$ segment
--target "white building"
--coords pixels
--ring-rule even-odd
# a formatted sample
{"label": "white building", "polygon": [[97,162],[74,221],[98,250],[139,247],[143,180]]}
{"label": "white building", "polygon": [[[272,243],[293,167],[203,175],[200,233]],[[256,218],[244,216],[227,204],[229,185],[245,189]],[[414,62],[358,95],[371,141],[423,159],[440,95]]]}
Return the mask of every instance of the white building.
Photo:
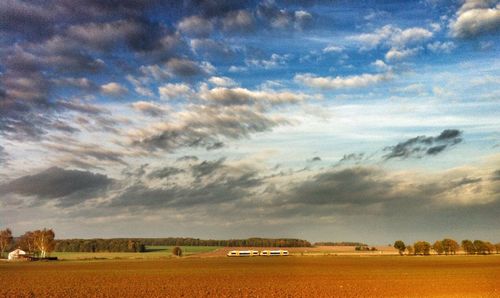
{"label": "white building", "polygon": [[16,249],[8,254],[8,260],[15,260],[23,258],[26,254],[26,252],[20,249]]}

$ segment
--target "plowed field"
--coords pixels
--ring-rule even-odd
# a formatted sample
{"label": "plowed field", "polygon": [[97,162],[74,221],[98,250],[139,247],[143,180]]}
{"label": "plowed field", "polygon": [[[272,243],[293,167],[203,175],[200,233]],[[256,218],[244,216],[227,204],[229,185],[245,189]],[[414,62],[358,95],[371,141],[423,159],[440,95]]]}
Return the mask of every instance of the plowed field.
{"label": "plowed field", "polygon": [[60,261],[56,262],[22,262],[16,263],[0,262],[0,297],[397,297],[500,297],[500,256],[464,256],[396,257],[392,256],[352,257],[337,256],[305,257],[285,257],[217,258],[188,258],[157,260]]}

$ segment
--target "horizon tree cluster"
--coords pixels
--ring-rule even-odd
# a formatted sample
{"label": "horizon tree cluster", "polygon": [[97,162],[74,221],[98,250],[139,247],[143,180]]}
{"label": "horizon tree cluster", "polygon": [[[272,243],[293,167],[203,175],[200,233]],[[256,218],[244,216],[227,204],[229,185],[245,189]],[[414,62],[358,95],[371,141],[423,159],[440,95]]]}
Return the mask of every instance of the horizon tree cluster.
{"label": "horizon tree cluster", "polygon": [[397,249],[400,255],[404,255],[405,250],[408,255],[430,255],[432,250],[435,254],[442,255],[454,255],[461,249],[464,253],[470,255],[478,254],[486,255],[484,254],[500,253],[500,243],[492,244],[491,242],[479,240],[462,240],[461,245],[453,239],[447,238],[441,240],[436,240],[432,245],[426,241],[417,241],[412,245],[407,245],[401,240],[395,241],[393,247]]}

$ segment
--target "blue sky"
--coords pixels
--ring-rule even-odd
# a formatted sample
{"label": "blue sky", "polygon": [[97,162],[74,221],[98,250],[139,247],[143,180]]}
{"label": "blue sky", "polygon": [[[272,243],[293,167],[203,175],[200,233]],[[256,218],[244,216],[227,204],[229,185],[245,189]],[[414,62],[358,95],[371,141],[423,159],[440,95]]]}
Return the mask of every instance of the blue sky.
{"label": "blue sky", "polygon": [[36,1],[7,0],[0,3],[0,226],[8,226],[18,234],[44,226],[54,228],[58,237],[190,236],[203,238],[296,237],[311,240],[365,241],[377,244],[398,239],[482,238],[497,242],[500,206],[500,140],[499,45],[500,7],[498,1],[320,1],[181,1],[166,4],[159,1],[122,1],[118,4],[88,0],[52,0],[42,5]]}

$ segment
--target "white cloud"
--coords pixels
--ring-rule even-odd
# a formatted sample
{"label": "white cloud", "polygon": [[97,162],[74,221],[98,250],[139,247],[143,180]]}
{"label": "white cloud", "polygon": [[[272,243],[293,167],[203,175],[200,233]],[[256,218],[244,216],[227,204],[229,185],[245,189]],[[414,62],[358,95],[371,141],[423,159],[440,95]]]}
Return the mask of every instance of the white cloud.
{"label": "white cloud", "polygon": [[426,29],[418,27],[414,27],[403,30],[397,27],[391,25],[387,25],[378,29],[377,29],[372,33],[366,33],[355,36],[351,36],[350,39],[360,42],[363,45],[361,50],[369,50],[381,45],[392,47],[397,47],[401,48],[406,46],[418,44],[432,37],[433,33]]}
{"label": "white cloud", "polygon": [[154,65],[142,66],[139,69],[142,74],[148,79],[152,78],[158,81],[164,80],[173,76],[171,72],[170,72],[166,69],[155,64]]}
{"label": "white cloud", "polygon": [[433,52],[438,53],[449,53],[454,49],[456,48],[456,45],[452,42],[451,41],[443,42],[436,41],[427,45],[427,49],[428,49]]}
{"label": "white cloud", "polygon": [[426,86],[420,83],[414,83],[416,84],[411,84],[406,86],[394,89],[394,91],[407,94],[409,93],[413,94],[424,95],[426,92]]}
{"label": "white cloud", "polygon": [[247,32],[253,28],[254,20],[252,16],[248,11],[244,10],[239,10],[235,11],[230,11],[222,20],[222,25],[224,30],[229,31],[236,31]]}
{"label": "white cloud", "polygon": [[168,83],[158,88],[161,99],[172,99],[184,97],[188,97],[192,96],[193,92],[190,87],[186,84],[179,83],[177,84]]}
{"label": "white cloud", "polygon": [[227,87],[236,86],[237,84],[235,81],[230,78],[226,77],[220,77],[212,76],[214,77],[210,77],[208,81],[213,84],[217,86],[223,87]]}
{"label": "white cloud", "polygon": [[274,53],[273,53],[270,58],[266,60],[267,59],[258,60],[260,59],[249,59],[245,60],[245,61],[248,66],[252,66],[259,67],[267,69],[275,68],[281,65],[286,65],[286,62],[290,59],[290,55],[284,54],[286,55],[281,55]]}
{"label": "white cloud", "polygon": [[197,36],[207,36],[211,33],[213,29],[213,22],[200,16],[191,16],[183,19],[178,23],[177,27],[181,32]]}
{"label": "white cloud", "polygon": [[371,64],[371,65],[380,70],[382,70],[386,71],[391,69],[392,68],[383,61],[379,59],[372,63]]}
{"label": "white cloud", "polygon": [[383,27],[376,30],[372,33],[364,33],[356,36],[352,36],[351,39],[359,42],[363,44],[363,50],[368,50],[374,48],[380,44],[384,41],[388,40],[393,33],[394,27],[390,25],[387,25]]}
{"label": "white cloud", "polygon": [[325,53],[339,53],[343,51],[343,48],[338,46],[331,45],[326,47],[322,50]]}
{"label": "white cloud", "polygon": [[490,31],[498,30],[500,23],[500,4],[493,6],[496,1],[474,0],[467,0],[458,11],[455,19],[451,21],[449,25],[451,34],[452,36],[462,38],[472,37]]}
{"label": "white cloud", "polygon": [[233,65],[229,67],[228,71],[233,73],[240,72],[244,72],[248,70],[248,68],[243,66],[235,66]]}
{"label": "white cloud", "polygon": [[432,37],[433,33],[425,29],[417,27],[401,30],[395,30],[392,37],[392,44],[400,46],[405,46],[409,44],[415,44],[428,39]]}
{"label": "white cloud", "polygon": [[295,19],[295,22],[294,27],[297,29],[304,29],[309,26],[312,23],[313,19],[312,15],[308,12],[303,10],[298,10],[300,11],[295,11],[294,15]]}
{"label": "white cloud", "polygon": [[432,90],[435,95],[439,97],[449,97],[453,95],[453,92],[450,91],[444,88],[436,86],[435,88],[434,86]]}
{"label": "white cloud", "polygon": [[202,86],[199,92],[199,95],[201,99],[218,103],[225,105],[238,105],[260,103],[278,104],[295,103],[303,101],[312,98],[314,97],[303,93],[285,91],[279,92],[269,90],[263,91],[255,91],[244,88],[230,88],[218,87],[211,89],[206,88],[206,86]]}
{"label": "white cloud", "polygon": [[127,93],[128,93],[128,89],[118,83],[114,82],[112,82],[105,84],[101,85],[101,92],[107,95],[116,96],[121,96]]}
{"label": "white cloud", "polygon": [[420,49],[421,48],[405,49],[392,48],[386,53],[385,57],[387,61],[396,60],[401,60],[412,56],[416,54]]}
{"label": "white cloud", "polygon": [[152,116],[157,117],[162,115],[169,110],[169,108],[150,102],[143,101],[139,101],[131,104],[132,108],[145,114]]}
{"label": "white cloud", "polygon": [[354,88],[364,87],[391,79],[393,74],[387,73],[383,73],[381,74],[365,74],[342,77],[339,76],[335,77],[321,77],[315,76],[311,74],[297,74],[294,79],[297,82],[301,83],[310,87],[326,89]]}

